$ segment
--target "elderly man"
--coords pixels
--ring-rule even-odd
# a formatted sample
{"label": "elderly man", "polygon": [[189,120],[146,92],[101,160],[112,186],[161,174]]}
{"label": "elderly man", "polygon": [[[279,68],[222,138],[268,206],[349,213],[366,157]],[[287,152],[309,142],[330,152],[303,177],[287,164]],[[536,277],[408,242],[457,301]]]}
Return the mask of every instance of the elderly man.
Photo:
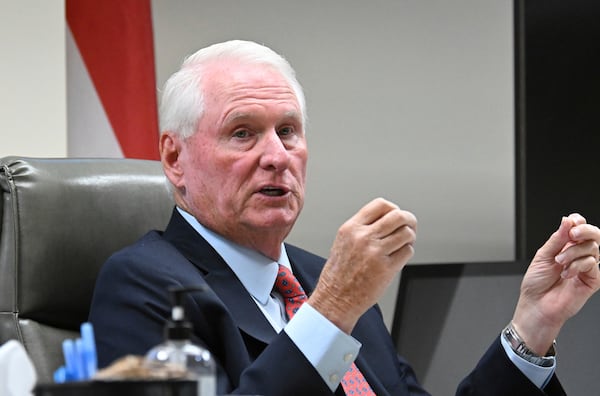
{"label": "elderly man", "polygon": [[[336,394],[425,395],[408,363],[397,354],[375,304],[391,281],[412,256],[417,226],[416,216],[381,198],[372,200],[340,227],[327,260],[284,243],[303,206],[307,153],[304,129],[306,114],[303,92],[290,65],[274,51],[252,42],[232,41],[207,47],[190,56],[166,84],[161,105],[160,153],[164,171],[173,188],[176,206],[165,232],[151,231],[139,241],[110,257],[100,273],[89,317],[95,327],[101,366],[125,354],[141,354],[162,341],[163,326],[169,315],[169,286],[207,286],[207,291],[188,298],[188,315],[194,327],[194,340],[211,351],[217,364],[219,393],[318,395]],[[513,320],[486,352],[475,369],[458,386],[457,395],[559,395],[564,393],[554,373],[553,341],[568,318],[574,315],[600,286],[598,263],[600,230],[575,213],[562,219],[560,226],[535,256],[526,274]]]}

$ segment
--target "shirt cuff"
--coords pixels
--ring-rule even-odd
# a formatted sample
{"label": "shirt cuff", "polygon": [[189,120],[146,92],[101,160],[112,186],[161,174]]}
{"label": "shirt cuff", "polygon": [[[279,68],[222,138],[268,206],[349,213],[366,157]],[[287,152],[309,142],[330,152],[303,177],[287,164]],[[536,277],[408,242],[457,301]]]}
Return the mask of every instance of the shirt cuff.
{"label": "shirt cuff", "polygon": [[518,369],[533,383],[539,388],[542,389],[546,386],[554,373],[556,368],[556,360],[553,365],[549,367],[542,367],[527,361],[516,354],[513,350],[509,343],[505,338],[503,334],[501,337],[501,343],[505,351],[509,358]]}
{"label": "shirt cuff", "polygon": [[342,378],[356,358],[362,344],[341,330],[311,306],[305,302],[284,329],[286,333],[317,371],[329,387],[332,392],[338,387]]}

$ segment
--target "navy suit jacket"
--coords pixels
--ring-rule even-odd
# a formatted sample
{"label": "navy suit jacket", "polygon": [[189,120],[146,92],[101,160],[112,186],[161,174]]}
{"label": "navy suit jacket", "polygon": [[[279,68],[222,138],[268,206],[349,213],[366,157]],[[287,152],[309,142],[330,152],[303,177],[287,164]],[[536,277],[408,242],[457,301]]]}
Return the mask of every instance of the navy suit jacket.
{"label": "navy suit jacket", "polygon": [[[94,325],[100,368],[108,365],[115,359],[128,354],[143,355],[151,348],[164,340],[164,324],[170,316],[171,300],[167,290],[173,286],[205,286],[207,290],[189,295],[186,301],[186,313],[194,328],[194,342],[208,348],[217,362],[217,393],[237,393],[269,395],[331,395],[329,388],[284,331],[276,333],[239,280],[215,250],[175,210],[165,232],[151,231],[134,244],[114,254],[101,269],[94,293],[89,320]],[[352,334],[363,345],[355,362],[377,395],[428,395],[419,384],[411,367],[397,353],[377,307],[373,307],[362,316]],[[543,392],[538,389],[508,360],[497,338],[475,368],[458,387],[457,395],[560,395],[565,394],[555,376]],[[308,293],[313,290],[325,260],[297,247],[285,245],[294,273]],[[339,386],[335,394],[344,395]]]}

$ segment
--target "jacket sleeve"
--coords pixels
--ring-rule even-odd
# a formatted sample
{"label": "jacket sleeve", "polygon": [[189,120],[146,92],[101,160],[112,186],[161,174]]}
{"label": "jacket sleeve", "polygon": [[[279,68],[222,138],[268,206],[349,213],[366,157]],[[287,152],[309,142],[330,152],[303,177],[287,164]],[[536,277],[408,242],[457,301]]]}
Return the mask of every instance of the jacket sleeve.
{"label": "jacket sleeve", "polygon": [[501,345],[499,336],[489,348],[480,360],[475,368],[460,384],[457,390],[457,396],[503,396],[507,395],[516,396],[531,396],[540,395],[557,396],[566,395],[555,374],[551,379],[544,389],[541,390],[528,379],[509,359]]}

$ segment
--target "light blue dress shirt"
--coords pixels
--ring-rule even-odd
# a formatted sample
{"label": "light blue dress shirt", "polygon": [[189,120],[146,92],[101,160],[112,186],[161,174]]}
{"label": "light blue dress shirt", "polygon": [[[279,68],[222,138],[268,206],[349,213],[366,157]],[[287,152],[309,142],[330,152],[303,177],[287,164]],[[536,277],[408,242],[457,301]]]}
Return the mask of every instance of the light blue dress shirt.
{"label": "light blue dress shirt", "polygon": [[343,376],[358,355],[361,345],[357,340],[342,331],[308,304],[304,304],[288,323],[283,299],[273,288],[280,263],[291,270],[291,266],[284,245],[282,244],[281,256],[277,262],[253,250],[234,243],[208,229],[202,225],[189,213],[177,208],[186,221],[214,248],[229,266],[252,297],[257,305],[276,332],[284,331],[326,382],[332,392],[338,387]]}
{"label": "light blue dress shirt", "polygon": [[[357,357],[361,344],[355,339],[342,331],[308,304],[303,304],[294,317],[288,322],[282,297],[273,288],[278,270],[278,263],[292,270],[284,243],[281,248],[281,256],[277,262],[255,251],[232,242],[203,226],[190,214],[181,209],[176,208],[182,216],[219,254],[235,274],[252,297],[259,308],[276,332],[285,331],[290,338],[313,366],[328,385],[332,392],[337,388],[344,374]],[[501,335],[501,343],[510,360],[539,388],[543,388],[547,383],[555,371],[556,363],[551,367],[543,367],[535,365],[516,355],[505,338]]]}

